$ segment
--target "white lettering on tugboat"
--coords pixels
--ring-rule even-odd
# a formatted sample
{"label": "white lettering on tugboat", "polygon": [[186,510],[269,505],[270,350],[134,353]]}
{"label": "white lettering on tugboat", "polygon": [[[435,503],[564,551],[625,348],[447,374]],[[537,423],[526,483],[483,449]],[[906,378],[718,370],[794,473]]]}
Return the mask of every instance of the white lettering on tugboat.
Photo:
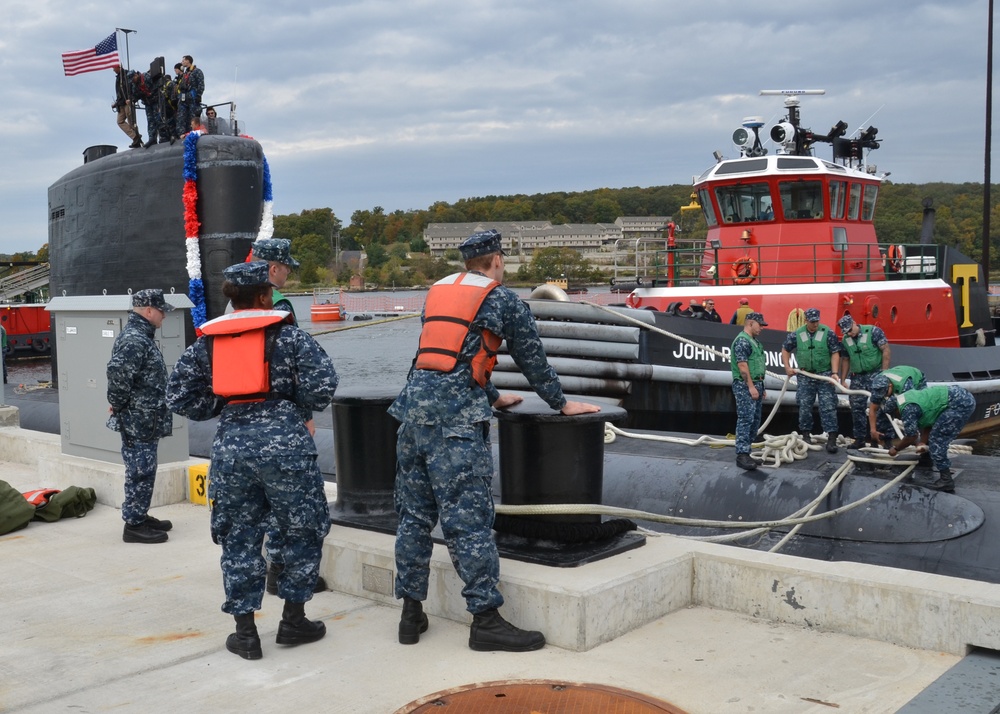
{"label": "white lettering on tugboat", "polygon": [[[714,362],[716,359],[716,355],[706,348],[692,345],[688,343],[679,343],[677,350],[674,351],[673,355],[675,358],[689,360],[696,359],[702,361],[709,361]],[[728,354],[728,347],[726,351]]]}
{"label": "white lettering on tugboat", "polygon": [[1000,403],[994,403],[986,408],[984,419],[988,419],[995,416],[1000,416]]}
{"label": "white lettering on tugboat", "polygon": [[[676,359],[688,361],[715,362],[717,355],[707,348],[686,343],[679,343],[671,355]],[[780,351],[765,351],[765,357],[766,365],[770,367],[782,367]],[[724,363],[730,362],[731,346],[720,346],[717,351],[721,353],[720,361]],[[797,367],[793,353],[791,363]]]}

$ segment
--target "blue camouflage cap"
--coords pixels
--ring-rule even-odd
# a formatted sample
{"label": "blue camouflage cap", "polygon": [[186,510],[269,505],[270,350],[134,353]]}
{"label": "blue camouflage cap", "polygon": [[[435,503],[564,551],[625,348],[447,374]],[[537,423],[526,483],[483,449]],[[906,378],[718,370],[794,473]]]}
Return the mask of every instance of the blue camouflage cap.
{"label": "blue camouflage cap", "polygon": [[459,246],[459,250],[464,261],[480,256],[498,253],[506,255],[502,249],[501,241],[502,237],[500,233],[495,229],[474,233]]}
{"label": "blue camouflage cap", "polygon": [[260,260],[272,261],[284,264],[292,268],[298,268],[301,263],[292,257],[290,251],[291,241],[286,239],[269,238],[271,239],[259,239],[254,242],[252,248],[252,254]]}
{"label": "blue camouflage cap", "polygon": [[767,326],[768,323],[764,320],[762,313],[758,312],[751,312],[746,315],[745,320],[753,320],[757,322],[762,326]]}
{"label": "blue camouflage cap", "polygon": [[811,322],[815,322],[820,320],[820,313],[819,309],[815,308],[810,308],[805,310],[805,313],[804,313],[806,321]]}
{"label": "blue camouflage cap", "polygon": [[869,386],[870,399],[873,404],[879,404],[885,400],[890,383],[888,378],[881,374],[877,374],[871,378]]}
{"label": "blue camouflage cap", "polygon": [[168,312],[176,309],[165,301],[163,290],[159,289],[144,289],[138,291],[132,295],[132,307],[153,307],[163,312]]}
{"label": "blue camouflage cap", "polygon": [[269,268],[268,263],[261,261],[254,261],[236,264],[227,268],[222,272],[227,282],[240,286],[246,286],[269,285]]}
{"label": "blue camouflage cap", "polygon": [[846,333],[846,332],[850,331],[855,323],[851,315],[845,315],[838,320],[838,324],[842,331]]}

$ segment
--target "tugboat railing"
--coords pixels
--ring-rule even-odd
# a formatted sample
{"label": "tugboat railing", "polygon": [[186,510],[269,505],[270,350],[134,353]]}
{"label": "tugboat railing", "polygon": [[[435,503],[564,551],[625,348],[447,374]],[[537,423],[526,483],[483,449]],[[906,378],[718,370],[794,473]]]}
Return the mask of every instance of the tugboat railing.
{"label": "tugboat railing", "polygon": [[923,280],[942,278],[944,246],[929,244],[857,245],[838,250],[828,245],[818,245],[814,243],[729,247],[708,244],[704,240],[678,241],[675,247],[649,252],[650,261],[643,271],[637,263],[636,274],[641,283],[653,287],[670,287],[704,285],[720,286],[734,285],[809,283],[841,283],[880,280]]}

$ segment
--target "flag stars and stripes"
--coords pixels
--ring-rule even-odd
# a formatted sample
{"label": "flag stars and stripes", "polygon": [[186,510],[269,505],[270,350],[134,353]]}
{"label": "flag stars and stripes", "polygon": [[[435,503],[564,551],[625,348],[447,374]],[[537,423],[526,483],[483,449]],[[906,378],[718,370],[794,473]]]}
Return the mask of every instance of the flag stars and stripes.
{"label": "flag stars and stripes", "polygon": [[83,73],[105,69],[111,69],[120,64],[117,45],[116,33],[112,33],[94,47],[83,50],[63,53],[62,58],[65,76],[72,76]]}

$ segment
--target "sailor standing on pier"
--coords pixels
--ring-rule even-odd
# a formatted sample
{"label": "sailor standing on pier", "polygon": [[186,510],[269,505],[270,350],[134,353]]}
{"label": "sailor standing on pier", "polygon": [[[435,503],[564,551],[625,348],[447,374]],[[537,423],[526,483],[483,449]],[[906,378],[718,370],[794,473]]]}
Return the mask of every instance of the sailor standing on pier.
{"label": "sailor standing on pier", "polygon": [[168,540],[167,532],[173,527],[170,521],[157,519],[148,515],[157,468],[158,439],[172,435],[172,416],[165,402],[167,375],[164,359],[153,338],[168,312],[174,309],[165,300],[161,289],[144,289],[132,294],[132,309],[125,327],[115,340],[107,367],[107,397],[111,413],[106,426],[121,433],[121,452],[125,466],[124,499],[122,505],[122,517],[124,521],[123,541],[127,543],[161,543]]}
{"label": "sailor standing on pier", "polygon": [[[272,286],[272,309],[288,312],[290,325],[298,326],[297,319],[291,301],[278,291],[284,287],[292,271],[301,265],[290,253],[291,241],[287,239],[268,238],[256,240],[252,245],[251,258],[260,261],[266,261],[268,266],[268,279]],[[268,565],[266,583],[266,593],[273,595],[278,595],[278,580],[284,569],[284,557],[282,553],[284,538],[274,522],[273,515],[267,531],[265,546]],[[314,587],[314,592],[321,592],[327,589],[326,580],[320,575]],[[311,412],[306,422],[310,434],[315,435],[315,422]]]}
{"label": "sailor standing on pier", "polygon": [[285,601],[275,643],[282,645],[299,645],[317,641],[326,634],[325,623],[306,618],[303,605],[312,598],[330,519],[315,443],[305,424],[313,411],[321,411],[330,405],[339,381],[331,359],[309,334],[287,323],[287,313],[273,310],[267,263],[257,261],[226,267],[223,291],[237,311],[201,325],[202,335],[180,357],[167,384],[167,401],[172,410],[198,422],[219,415],[219,423],[212,449],[209,488],[212,539],[222,546],[221,566],[226,597],[222,609],[235,618],[236,631],[227,637],[226,648],[246,660],[261,659],[262,648],[253,613],[261,607],[265,586],[266,563],[261,551],[265,532],[273,518],[284,539],[284,569],[278,580],[278,594]]}
{"label": "sailor standing on pier", "polygon": [[426,298],[418,353],[403,390],[388,412],[403,424],[398,432],[395,505],[399,518],[395,548],[395,595],[404,600],[397,638],[401,644],[416,644],[429,625],[421,603],[427,598],[433,541],[431,533],[439,519],[451,559],[464,585],[462,593],[473,616],[468,647],[478,651],[532,651],[545,646],[543,633],[523,630],[506,621],[497,610],[505,601],[499,590],[499,558],[492,532],[495,511],[491,486],[494,472],[489,433],[492,408],[501,409],[521,402],[522,396],[498,393],[490,378],[501,341],[538,395],[553,409],[569,416],[600,411],[596,405],[565,400],[556,371],[548,364],[531,311],[515,293],[503,286],[504,258],[499,231],[489,230],[471,235],[459,248],[467,270],[444,278],[433,285]]}

